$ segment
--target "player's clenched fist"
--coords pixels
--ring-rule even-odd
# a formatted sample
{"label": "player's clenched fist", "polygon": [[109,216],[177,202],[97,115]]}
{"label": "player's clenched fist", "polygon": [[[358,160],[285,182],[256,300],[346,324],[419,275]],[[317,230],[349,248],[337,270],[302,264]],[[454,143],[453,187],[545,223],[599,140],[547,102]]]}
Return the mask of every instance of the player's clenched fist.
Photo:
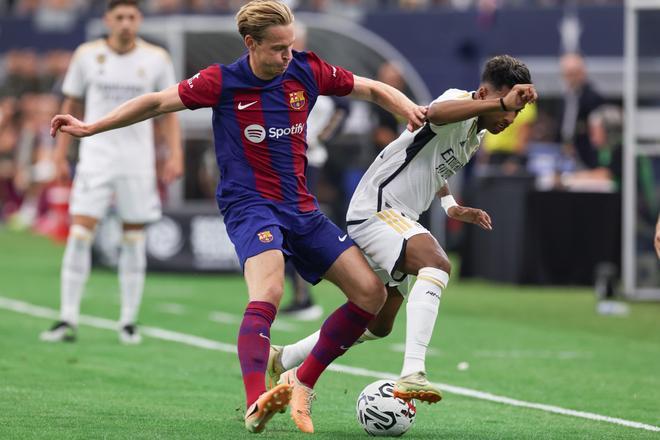
{"label": "player's clenched fist", "polygon": [[537,101],[538,96],[534,84],[516,84],[503,99],[504,105],[508,111],[516,111],[520,110],[528,103]]}
{"label": "player's clenched fist", "polygon": [[57,130],[79,138],[88,136],[92,134],[86,124],[72,116],[67,114],[68,115],[56,115],[51,121],[51,127],[50,134],[53,138],[57,134]]}

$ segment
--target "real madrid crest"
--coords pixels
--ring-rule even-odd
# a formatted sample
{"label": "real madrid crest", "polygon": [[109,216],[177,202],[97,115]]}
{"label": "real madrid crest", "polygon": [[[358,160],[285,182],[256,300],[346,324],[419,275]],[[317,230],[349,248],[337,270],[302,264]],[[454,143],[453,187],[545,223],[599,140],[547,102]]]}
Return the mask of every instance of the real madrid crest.
{"label": "real madrid crest", "polygon": [[290,102],[290,107],[295,110],[301,110],[305,107],[306,101],[304,91],[300,90],[300,91],[289,92]]}

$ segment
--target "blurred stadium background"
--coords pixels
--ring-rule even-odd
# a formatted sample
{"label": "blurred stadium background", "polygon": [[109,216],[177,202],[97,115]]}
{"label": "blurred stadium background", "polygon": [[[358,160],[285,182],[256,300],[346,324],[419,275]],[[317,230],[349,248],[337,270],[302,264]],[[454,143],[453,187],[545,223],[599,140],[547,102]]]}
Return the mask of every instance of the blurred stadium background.
{"label": "blurred stadium background", "polygon": [[[449,251],[456,268],[443,302],[429,366],[432,376],[446,384],[448,400],[437,407],[420,408],[417,425],[407,436],[420,438],[652,438],[660,422],[660,268],[653,246],[660,194],[660,0],[290,0],[297,17],[308,29],[308,46],[329,61],[396,86],[419,103],[427,103],[449,87],[474,89],[485,58],[507,52],[528,64],[541,99],[507,137],[487,139],[469,168],[449,182],[462,203],[488,210],[495,224],[492,233],[445,220],[443,209],[434,205],[422,221]],[[149,275],[140,320],[148,337],[141,347],[126,349],[107,334],[117,311],[116,279],[102,268],[115,265],[120,231],[112,212],[99,228],[95,245],[96,274],[92,277],[81,309],[89,318],[76,346],[45,346],[36,339],[57,310],[60,261],[68,226],[68,188],[48,181],[53,142],[48,135],[49,122],[62,101],[61,86],[73,49],[85,40],[103,35],[103,1],[67,0],[0,0],[0,377],[0,438],[175,438],[242,437],[239,365],[231,351],[246,296],[235,255],[214,202],[216,171],[208,111],[182,112],[186,171],[182,180],[161,190],[166,215],[148,230]],[[179,80],[214,62],[229,63],[244,51],[232,17],[243,2],[231,0],[145,0],[142,37],[171,51]],[[347,102],[348,114],[326,145],[330,156],[321,171],[317,196],[324,211],[340,226],[353,189],[375,155],[403,129],[401,122],[362,102]],[[371,377],[400,368],[403,316],[389,339],[356,349],[338,361],[349,372],[328,374],[320,383],[322,400],[317,405],[321,438],[347,438],[362,435],[353,418],[354,398]],[[561,56],[578,52],[584,59],[588,81],[606,107],[583,108],[567,129],[565,113],[569,72]],[[318,327],[321,321],[301,322],[284,318],[274,337],[288,343]],[[326,311],[341,300],[334,287],[323,283],[312,291]],[[270,439],[294,433],[284,417],[268,435]],[[510,398],[523,405],[478,394],[476,390]],[[580,154],[569,146],[577,144],[587,152]],[[199,348],[229,352],[217,355]]]}

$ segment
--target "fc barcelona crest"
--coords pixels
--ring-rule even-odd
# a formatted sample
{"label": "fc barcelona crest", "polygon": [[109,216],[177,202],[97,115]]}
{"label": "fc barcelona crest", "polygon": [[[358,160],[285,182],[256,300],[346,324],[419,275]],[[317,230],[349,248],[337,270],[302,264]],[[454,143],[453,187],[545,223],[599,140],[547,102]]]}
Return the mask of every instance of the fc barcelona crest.
{"label": "fc barcelona crest", "polygon": [[290,105],[292,109],[296,110],[300,110],[304,108],[306,101],[304,93],[304,91],[300,90],[300,91],[289,92],[290,100]]}
{"label": "fc barcelona crest", "polygon": [[263,243],[268,243],[272,242],[273,238],[273,236],[269,230],[265,230],[267,231],[258,232],[258,236],[259,240]]}

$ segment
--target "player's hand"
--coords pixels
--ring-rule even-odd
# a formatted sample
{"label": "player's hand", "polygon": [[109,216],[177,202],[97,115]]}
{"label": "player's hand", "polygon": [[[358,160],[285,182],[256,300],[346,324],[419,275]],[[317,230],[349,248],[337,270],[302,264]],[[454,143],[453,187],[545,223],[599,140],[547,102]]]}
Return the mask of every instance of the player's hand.
{"label": "player's hand", "polygon": [[448,215],[449,217],[463,222],[475,224],[485,230],[492,230],[492,222],[488,213],[480,209],[461,206],[454,206],[448,209]]}
{"label": "player's hand", "polygon": [[657,256],[660,260],[660,221],[659,221],[656,226],[656,230],[655,235],[654,244]]}
{"label": "player's hand", "polygon": [[429,108],[425,106],[421,106],[413,105],[409,110],[406,116],[408,120],[407,129],[411,132],[413,132],[421,127],[425,124],[426,120],[426,114]]}
{"label": "player's hand", "polygon": [[506,108],[510,111],[517,111],[522,109],[526,104],[534,102],[537,100],[538,96],[534,85],[530,84],[516,84],[503,99]]}
{"label": "player's hand", "polygon": [[51,121],[50,136],[55,137],[58,131],[72,135],[72,136],[80,138],[92,135],[88,125],[68,114],[66,115],[56,115]]}
{"label": "player's hand", "polygon": [[183,172],[183,161],[181,157],[170,156],[163,166],[160,177],[161,182],[167,185],[182,176]]}

